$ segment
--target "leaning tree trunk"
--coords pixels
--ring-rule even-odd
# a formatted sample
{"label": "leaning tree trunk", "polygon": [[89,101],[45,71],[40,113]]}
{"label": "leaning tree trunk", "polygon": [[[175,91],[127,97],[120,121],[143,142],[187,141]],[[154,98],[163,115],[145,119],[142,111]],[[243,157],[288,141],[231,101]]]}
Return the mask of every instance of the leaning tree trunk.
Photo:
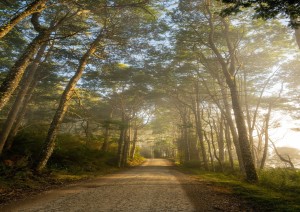
{"label": "leaning tree trunk", "polygon": [[30,63],[30,61],[35,54],[42,43],[48,39],[50,35],[50,31],[46,31],[39,34],[29,45],[26,49],[22,56],[21,56],[10,70],[0,87],[0,110],[7,104],[11,96],[19,84],[26,69]]}
{"label": "leaning tree trunk", "polygon": [[[39,81],[40,73],[39,71],[38,74],[35,74],[34,78],[29,86],[29,88],[22,103],[21,109],[19,111],[17,115],[17,119],[16,119],[14,124],[12,128],[6,141],[5,147],[3,147],[7,150],[10,150],[13,144],[14,139],[18,132],[20,127],[21,127],[22,121],[26,113],[27,109],[28,106],[30,102],[35,89]],[[44,58],[43,62],[47,60],[50,54],[51,50],[49,49],[47,54],[44,57]],[[54,43],[53,42],[50,48],[52,48]]]}
{"label": "leaning tree trunk", "polygon": [[49,0],[36,0],[29,4],[25,10],[15,16],[5,24],[1,26],[0,27],[0,39],[2,38],[13,29],[15,25],[16,25],[21,21],[32,14],[38,12],[40,12],[46,8],[46,2]]}
{"label": "leaning tree trunk", "polygon": [[64,91],[61,97],[60,102],[49,128],[48,133],[43,146],[37,163],[34,168],[38,172],[44,169],[49,159],[53,152],[55,145],[55,141],[57,133],[58,128],[61,123],[68,108],[69,104],[71,98],[74,93],[74,90],[78,81],[81,77],[84,71],[90,57],[96,50],[99,43],[103,36],[103,32],[101,31],[96,38],[91,44],[87,51],[79,61],[79,65],[74,75],[69,82]]}
{"label": "leaning tree trunk", "polygon": [[8,136],[4,147],[6,150],[10,150],[13,144],[14,139],[18,132],[21,125],[23,119],[26,113],[27,109],[27,107],[31,99],[34,89],[36,86],[37,82],[33,82],[33,84],[31,85],[29,90],[26,95],[26,99],[23,102],[22,107],[17,115],[17,119],[16,119],[14,124],[11,130],[10,131],[9,136]]}
{"label": "leaning tree trunk", "polygon": [[0,87],[0,110],[6,105],[10,98],[13,93],[19,84],[26,69],[30,63],[32,58],[36,53],[42,44],[48,40],[52,32],[56,30],[61,23],[65,20],[65,16],[53,26],[52,25],[48,28],[42,27],[39,22],[39,18],[40,14],[35,12],[32,16],[31,22],[34,26],[35,30],[39,33],[27,47],[24,52],[14,65],[10,70],[6,76]]}
{"label": "leaning tree trunk", "polygon": [[280,160],[284,162],[289,164],[294,171],[295,169],[295,167],[288,154],[287,157],[288,158],[283,157],[278,151],[273,141],[269,138],[269,140],[271,143],[274,149],[275,153],[279,158]]}
{"label": "leaning tree trunk", "polygon": [[46,49],[47,45],[45,42],[38,52],[35,59],[29,67],[28,72],[22,83],[21,89],[20,90],[12,107],[5,122],[4,122],[0,136],[0,155],[2,154],[3,148],[6,142],[14,123],[15,123],[18,114],[23,104],[26,95],[30,89],[30,85],[32,84],[35,75],[42,58]]}

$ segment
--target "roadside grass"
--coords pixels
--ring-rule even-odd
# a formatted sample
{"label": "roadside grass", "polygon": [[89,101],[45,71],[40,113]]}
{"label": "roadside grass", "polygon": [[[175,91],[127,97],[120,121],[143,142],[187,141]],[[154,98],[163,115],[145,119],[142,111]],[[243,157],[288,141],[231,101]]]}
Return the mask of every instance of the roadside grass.
{"label": "roadside grass", "polygon": [[251,184],[244,181],[242,176],[230,173],[226,173],[228,174],[213,172],[207,172],[194,168],[189,167],[189,168],[181,166],[179,169],[200,179],[212,183],[214,186],[221,187],[236,196],[244,200],[252,206],[255,211],[291,211],[300,211],[300,172],[283,169],[270,169],[259,173],[260,182],[257,184]]}

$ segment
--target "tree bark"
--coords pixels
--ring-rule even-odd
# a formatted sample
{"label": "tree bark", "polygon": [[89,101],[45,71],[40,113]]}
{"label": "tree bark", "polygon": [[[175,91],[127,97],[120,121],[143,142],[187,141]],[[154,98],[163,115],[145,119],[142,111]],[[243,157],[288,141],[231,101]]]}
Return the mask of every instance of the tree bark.
{"label": "tree bark", "polygon": [[15,16],[5,24],[0,27],[0,39],[2,38],[13,29],[15,25],[16,25],[21,21],[32,14],[38,12],[40,12],[46,8],[46,2],[49,0],[35,0],[27,6],[27,8],[23,11]]}
{"label": "tree bark", "polygon": [[226,85],[225,87],[225,82],[218,76],[217,81],[218,79],[219,84],[221,87],[222,101],[223,99],[224,106],[225,112],[224,110],[224,115],[226,119],[226,121],[229,126],[231,133],[234,146],[235,146],[236,152],[238,159],[240,171],[245,172],[245,168],[244,167],[242,154],[240,146],[238,139],[238,134],[236,126],[232,117],[231,106],[229,103],[228,96],[228,89]]}
{"label": "tree bark", "polygon": [[101,148],[102,151],[107,152],[109,147],[109,140],[110,128],[109,130],[110,126],[110,122],[112,118],[113,110],[111,110],[109,115],[109,119],[106,121],[105,125],[104,140],[103,144]]}
{"label": "tree bark", "polygon": [[274,143],[274,141],[273,143],[269,137],[269,140],[273,146],[275,153],[279,158],[280,160],[284,162],[289,164],[294,171],[295,169],[294,164],[292,162],[289,156],[290,155],[287,155],[287,159],[282,156],[278,151]]}
{"label": "tree bark", "polygon": [[225,28],[224,33],[226,40],[229,52],[230,57],[230,61],[229,68],[221,54],[215,45],[214,40],[214,28],[211,11],[206,7],[209,14],[209,22],[210,30],[208,42],[212,50],[216,56],[218,61],[220,64],[225,78],[231,94],[232,107],[234,112],[235,119],[239,137],[238,139],[241,150],[246,176],[247,181],[254,183],[258,181],[258,178],[253,159],[251,152],[248,135],[243,112],[240,103],[238,90],[235,79],[235,70],[236,72],[235,63],[235,51],[229,37],[228,33],[229,29],[228,30],[228,25],[225,20],[221,18],[223,24]]}
{"label": "tree bark", "polygon": [[231,142],[230,129],[228,125],[226,123],[225,125],[225,135],[226,143],[228,154],[230,165],[232,169],[233,170],[234,170],[234,166],[232,152]]}
{"label": "tree bark", "polygon": [[214,163],[213,156],[211,149],[211,147],[209,139],[206,134],[206,132],[203,133],[205,138],[207,142],[209,155],[210,155],[210,159],[212,170],[215,171]]}
{"label": "tree bark", "polygon": [[101,151],[107,152],[108,150],[108,148],[109,144],[108,146],[109,140],[109,129],[110,125],[111,124],[107,123],[105,125],[104,139],[101,149]]}
{"label": "tree bark", "polygon": [[27,47],[24,52],[14,65],[10,70],[6,76],[0,87],[0,110],[7,104],[11,96],[19,84],[26,69],[30,63],[30,61],[44,42],[48,41],[52,32],[56,30],[59,26],[65,19],[67,17],[64,17],[59,21],[55,24],[51,23],[51,27],[47,28],[42,27],[39,22],[39,18],[40,14],[35,12],[32,16],[31,21],[34,26],[35,30],[39,33]]}
{"label": "tree bark", "polygon": [[74,75],[69,82],[64,91],[60,99],[60,102],[52,121],[49,128],[48,133],[45,140],[37,163],[34,168],[38,172],[44,169],[49,159],[53,152],[55,145],[55,140],[57,135],[57,131],[61,123],[68,108],[70,100],[72,97],[75,88],[78,81],[81,77],[84,71],[90,57],[96,50],[99,43],[103,37],[103,31],[102,29],[96,38],[91,44],[89,48],[79,61],[79,65]]}
{"label": "tree bark", "polygon": [[[240,147],[238,140],[238,135],[237,130],[232,117],[231,108],[230,103],[229,105],[227,86],[225,86],[225,84],[224,80],[220,78],[220,76],[210,72],[212,76],[216,78],[220,87],[222,98],[223,103],[224,105],[224,109],[214,97],[211,93],[210,96],[212,97],[224,116],[228,125],[232,135],[232,139],[236,150],[236,155],[237,153],[239,167],[241,172],[245,173],[245,169],[243,163],[242,155]],[[203,83],[208,89],[208,88],[204,80]]]}
{"label": "tree bark", "polygon": [[265,117],[265,121],[264,134],[265,135],[264,138],[265,138],[263,155],[261,160],[260,169],[262,170],[264,168],[267,157],[268,152],[269,140],[269,124],[270,118],[272,107],[272,103],[270,103],[268,109],[268,111]]}
{"label": "tree bark", "polygon": [[0,87],[0,110],[7,104],[11,96],[19,84],[26,69],[29,64],[31,59],[37,51],[41,44],[48,39],[50,35],[50,31],[46,31],[48,32],[43,32],[38,35],[29,45],[26,49],[22,56],[19,58],[15,64],[10,70]]}
{"label": "tree bark", "polygon": [[127,127],[125,133],[124,143],[123,148],[122,161],[121,166],[124,167],[126,166],[128,162],[128,158],[130,146],[130,127]]}
{"label": "tree bark", "polygon": [[202,120],[201,112],[199,106],[199,102],[198,98],[196,98],[196,102],[194,114],[195,116],[196,130],[198,137],[201,151],[202,159],[204,164],[204,168],[205,170],[209,170],[207,158],[206,150],[204,142],[204,138],[203,131],[204,131],[202,125]]}
{"label": "tree bark", "polygon": [[[21,127],[22,121],[26,113],[27,109],[28,106],[31,100],[31,98],[36,87],[39,81],[39,74],[35,74],[34,78],[31,83],[23,101],[21,108],[19,111],[18,115],[17,113],[17,118],[10,132],[6,142],[5,149],[9,150],[12,147],[14,139],[18,132],[20,127]],[[47,53],[44,57],[43,63],[44,62],[48,59],[48,58],[54,45],[54,43],[52,43]]]}
{"label": "tree bark", "polygon": [[14,103],[2,128],[2,130],[0,136],[0,155],[1,155],[6,142],[14,123],[15,123],[18,114],[23,104],[26,95],[30,89],[30,86],[32,83],[37,70],[43,56],[45,52],[47,45],[45,42],[41,47],[32,63],[29,67],[28,72],[22,83],[23,83]]}
{"label": "tree bark", "polygon": [[[217,160],[222,171],[223,172],[224,152],[224,147],[223,138],[221,142],[220,140],[221,138],[220,134],[222,125],[220,124],[221,125],[219,131],[215,119],[212,119],[212,123],[209,124],[211,131],[211,137],[213,149],[214,151],[214,155]],[[217,141],[219,154],[217,154],[217,149],[214,141],[214,137],[213,130],[216,134],[216,139]],[[221,159],[222,156],[222,161]]]}
{"label": "tree bark", "polygon": [[135,152],[136,150],[136,146],[138,135],[138,129],[136,126],[134,129],[133,140],[131,149],[130,154],[130,159],[134,159]]}
{"label": "tree bark", "polygon": [[122,160],[124,152],[124,150],[123,152],[125,140],[126,134],[126,130],[124,126],[121,126],[120,129],[120,134],[118,142],[118,146],[117,159],[119,169],[121,166],[122,168]]}
{"label": "tree bark", "polygon": [[[225,159],[224,152],[225,152],[224,141],[224,132],[223,123],[222,119],[217,120],[219,121],[219,127],[218,138],[217,136],[218,140],[218,144],[219,154],[219,158],[222,164],[223,162],[224,164]],[[217,128],[216,125],[215,127]]]}

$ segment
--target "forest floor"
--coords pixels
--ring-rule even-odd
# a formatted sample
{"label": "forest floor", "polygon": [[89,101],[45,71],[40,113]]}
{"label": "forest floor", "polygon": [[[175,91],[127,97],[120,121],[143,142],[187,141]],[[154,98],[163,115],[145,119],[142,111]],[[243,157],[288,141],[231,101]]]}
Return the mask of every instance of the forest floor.
{"label": "forest floor", "polygon": [[48,190],[21,200],[16,201],[4,206],[0,207],[0,211],[99,211],[183,211],[254,211],[247,203],[231,193],[229,190],[215,185],[205,180],[193,177],[178,171],[170,161],[162,159],[149,159],[141,166],[127,170],[89,180],[79,182],[64,186],[60,188]]}

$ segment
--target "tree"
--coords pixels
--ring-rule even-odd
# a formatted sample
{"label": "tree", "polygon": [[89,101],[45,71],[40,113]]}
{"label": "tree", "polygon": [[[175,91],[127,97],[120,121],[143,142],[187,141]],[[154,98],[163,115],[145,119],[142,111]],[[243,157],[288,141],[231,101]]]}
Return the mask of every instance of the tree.
{"label": "tree", "polygon": [[277,18],[281,15],[285,18],[288,18],[290,21],[290,25],[295,31],[295,35],[297,43],[300,49],[300,6],[299,2],[295,0],[288,0],[290,1],[282,0],[241,0],[243,1],[237,0],[220,0],[225,3],[230,5],[220,13],[225,16],[229,14],[241,12],[243,8],[254,8],[254,13],[253,17],[256,18],[270,19]]}
{"label": "tree", "polygon": [[0,39],[4,37],[7,33],[11,31],[16,24],[17,26],[17,24],[28,16],[29,16],[34,13],[38,13],[45,9],[46,7],[46,2],[47,4],[48,0],[35,0],[27,6],[25,10],[21,12],[16,15],[6,23],[4,25],[0,26]]}
{"label": "tree", "polygon": [[55,145],[55,140],[58,128],[63,119],[69,105],[69,101],[74,93],[75,86],[82,75],[88,62],[89,57],[94,54],[100,42],[106,34],[105,33],[105,29],[101,29],[101,30],[86,52],[82,57],[79,62],[78,68],[66,87],[61,97],[59,105],[52,121],[40,155],[40,157],[35,168],[36,171],[41,171],[46,165],[54,149]]}
{"label": "tree", "polygon": [[26,69],[30,63],[30,61],[36,53],[41,45],[49,40],[51,33],[58,29],[59,26],[68,18],[70,14],[66,13],[62,18],[61,16],[59,20],[54,20],[50,23],[50,27],[45,27],[41,25],[39,19],[41,15],[40,13],[33,13],[31,20],[32,25],[33,24],[34,28],[38,33],[38,34],[27,47],[23,53],[19,58],[14,65],[9,71],[6,76],[0,87],[0,110],[7,104],[12,94],[15,90],[19,84]]}
{"label": "tree", "polygon": [[44,43],[39,50],[34,60],[29,68],[28,74],[22,83],[21,90],[20,90],[7,118],[2,129],[0,137],[0,155],[6,142],[14,123],[24,102],[25,96],[33,83],[36,72],[43,56],[45,52],[48,43]]}
{"label": "tree", "polygon": [[[134,10],[132,8],[144,6],[146,2],[135,2],[134,0],[132,4],[118,4],[110,6],[106,1],[102,8],[98,8],[94,12],[98,15],[97,20],[101,27],[101,29],[90,44],[89,47],[79,60],[79,64],[74,74],[68,83],[62,95],[57,109],[49,128],[47,136],[45,140],[38,160],[34,168],[38,172],[44,169],[49,159],[53,152],[55,145],[55,141],[58,129],[66,113],[75,89],[77,83],[83,74],[87,66],[91,60],[92,56],[96,56],[102,58],[104,57],[105,47],[109,52],[109,44],[114,44],[123,41],[117,39],[119,33],[123,30],[122,24],[130,14],[134,14]],[[119,155],[123,155],[119,159],[119,165],[122,166],[126,163],[129,149],[128,145],[129,141],[126,136],[128,125],[130,120],[122,109],[122,124],[119,144]],[[124,17],[121,16],[118,9],[120,6],[123,11]],[[104,13],[100,15],[96,13],[99,11]]]}

